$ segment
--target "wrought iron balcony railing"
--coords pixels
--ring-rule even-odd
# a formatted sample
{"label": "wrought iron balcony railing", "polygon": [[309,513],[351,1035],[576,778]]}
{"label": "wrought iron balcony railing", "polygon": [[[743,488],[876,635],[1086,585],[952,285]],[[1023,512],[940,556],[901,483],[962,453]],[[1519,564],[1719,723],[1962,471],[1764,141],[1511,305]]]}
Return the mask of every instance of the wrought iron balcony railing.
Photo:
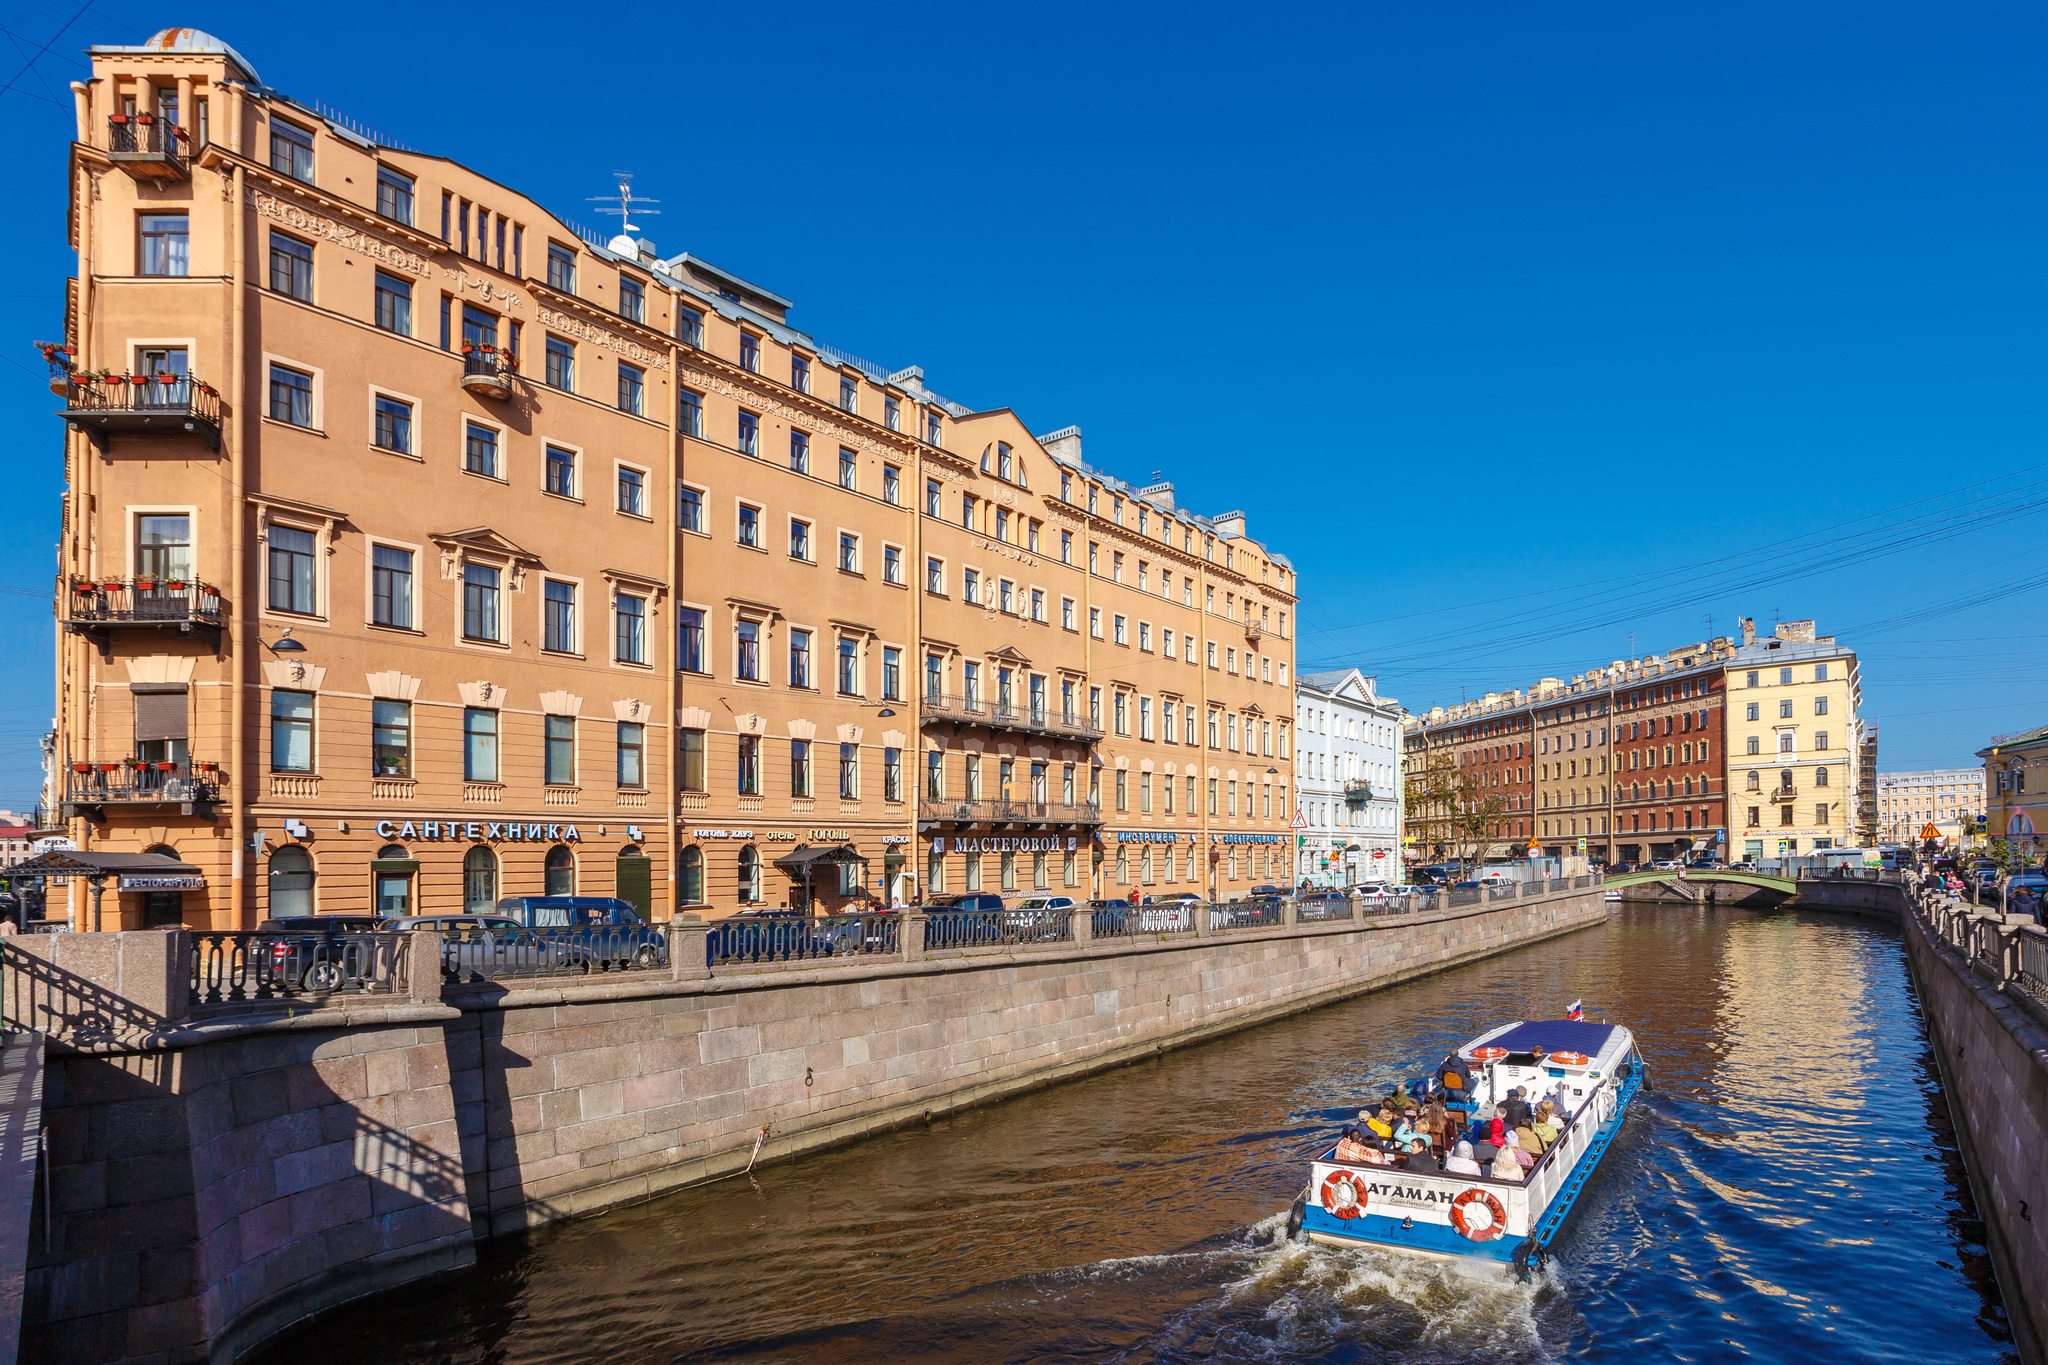
{"label": "wrought iron balcony railing", "polygon": [[1067,824],[1096,825],[1103,822],[1099,806],[1085,802],[1040,802],[1005,800],[983,800],[963,801],[923,799],[919,804],[919,819],[929,821],[987,824]]}
{"label": "wrought iron balcony railing", "polygon": [[138,179],[189,178],[189,138],[184,130],[153,114],[113,114],[109,120],[109,157]]}
{"label": "wrought iron balcony railing", "polygon": [[203,436],[217,452],[220,444],[221,406],[218,392],[195,375],[74,372],[66,385],[63,417],[76,428],[91,431],[102,450],[107,450],[108,440],[115,433],[173,435],[181,431]]}
{"label": "wrought iron balcony railing", "polygon": [[1344,799],[1347,805],[1354,807],[1366,805],[1373,799],[1374,792],[1370,782],[1348,785],[1344,793]]}
{"label": "wrought iron balcony railing", "polygon": [[126,580],[73,578],[61,607],[65,625],[98,626],[180,627],[191,623],[219,627],[224,619],[218,589],[197,580],[140,578]]}
{"label": "wrought iron balcony railing", "polygon": [[926,722],[968,723],[1092,741],[1101,738],[1104,733],[1101,726],[1074,712],[1064,712],[1045,707],[991,699],[980,695],[961,696],[926,692],[922,700],[922,719]]}
{"label": "wrought iron balcony railing", "polygon": [[511,352],[492,345],[465,344],[462,348],[463,370],[461,384],[466,391],[494,399],[503,399],[511,395],[513,379],[517,369],[516,359]]}
{"label": "wrought iron balcony railing", "polygon": [[65,803],[79,806],[117,804],[180,804],[218,800],[219,765],[211,762],[175,762],[133,758],[111,761],[73,761],[65,775]]}

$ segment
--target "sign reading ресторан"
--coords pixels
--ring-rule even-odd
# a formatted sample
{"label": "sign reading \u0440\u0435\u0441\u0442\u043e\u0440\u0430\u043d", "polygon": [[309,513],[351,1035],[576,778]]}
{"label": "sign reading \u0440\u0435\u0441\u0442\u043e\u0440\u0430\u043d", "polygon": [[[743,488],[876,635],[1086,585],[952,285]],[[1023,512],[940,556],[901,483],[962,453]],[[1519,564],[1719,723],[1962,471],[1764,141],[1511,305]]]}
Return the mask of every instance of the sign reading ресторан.
{"label": "sign reading \u0440\u0435\u0441\u0442\u043e\u0440\u0430\u043d", "polygon": [[1078,836],[971,836],[967,837],[934,837],[931,846],[932,853],[944,853],[949,847],[955,852],[1072,852],[1078,849]]}
{"label": "sign reading \u0440\u0435\u0441\u0442\u043e\u0440\u0430\u043d", "polygon": [[184,890],[204,889],[206,884],[202,876],[190,874],[145,874],[128,873],[120,875],[118,889],[123,892],[136,891]]}
{"label": "sign reading \u0440\u0435\u0441\u0442\u043e\u0440\u0430\u043d", "polygon": [[[491,821],[384,821],[377,822],[376,831],[380,838],[423,841],[441,840],[574,842],[582,840],[578,827],[572,824],[534,823]],[[628,838],[637,842],[641,837],[638,827],[628,825]]]}

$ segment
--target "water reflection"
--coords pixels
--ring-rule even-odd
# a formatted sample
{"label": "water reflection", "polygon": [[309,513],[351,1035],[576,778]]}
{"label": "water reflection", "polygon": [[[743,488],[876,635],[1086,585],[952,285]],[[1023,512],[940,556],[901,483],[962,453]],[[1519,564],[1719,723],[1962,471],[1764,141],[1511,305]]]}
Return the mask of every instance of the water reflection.
{"label": "water reflection", "polygon": [[[986,1109],[486,1248],[475,1272],[348,1309],[272,1348],[271,1363],[704,1359],[868,1361],[1487,1361],[1666,1358],[2005,1360],[2009,1353],[1938,1105],[1896,935],[1868,923],[1705,909],[1624,906],[1605,927]],[[1589,1192],[1544,1281],[1524,1288],[1482,1271],[1289,1243],[1277,1235],[1309,1151],[1365,1099],[1496,1021],[1557,1014],[1573,998],[1637,1028],[1657,1081]]]}

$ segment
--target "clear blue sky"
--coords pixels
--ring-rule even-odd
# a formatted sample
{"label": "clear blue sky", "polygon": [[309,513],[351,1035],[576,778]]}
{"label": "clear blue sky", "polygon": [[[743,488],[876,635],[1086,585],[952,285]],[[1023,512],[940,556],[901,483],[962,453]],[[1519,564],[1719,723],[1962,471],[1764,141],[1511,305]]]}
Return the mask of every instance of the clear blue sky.
{"label": "clear blue sky", "polygon": [[[0,681],[0,805],[31,802],[50,689],[48,596],[60,477],[58,429],[29,342],[60,330],[68,92],[88,42],[135,42],[173,21],[223,36],[286,94],[333,104],[393,139],[466,162],[587,223],[615,168],[663,203],[643,227],[665,253],[686,249],[795,299],[794,324],[889,367],[921,364],[937,390],[975,407],[1012,406],[1038,431],[1079,423],[1090,460],[1133,479],[1161,469],[1199,511],[1237,508],[1302,570],[1304,667],[1357,663],[1412,708],[1612,660],[1733,628],[1737,616],[1812,618],[1862,651],[1866,718],[1880,722],[1885,769],[1965,762],[1990,734],[2048,721],[2044,445],[2044,10],[2037,4],[1576,5],[1351,5],[1324,9],[934,6],[477,7],[420,11],[394,34],[327,11],[199,2],[153,13],[136,0],[97,0],[1,98],[17,207],[0,222],[9,271],[0,411],[20,495],[0,530],[0,589]],[[6,6],[0,63],[12,73],[74,12],[61,3]]]}

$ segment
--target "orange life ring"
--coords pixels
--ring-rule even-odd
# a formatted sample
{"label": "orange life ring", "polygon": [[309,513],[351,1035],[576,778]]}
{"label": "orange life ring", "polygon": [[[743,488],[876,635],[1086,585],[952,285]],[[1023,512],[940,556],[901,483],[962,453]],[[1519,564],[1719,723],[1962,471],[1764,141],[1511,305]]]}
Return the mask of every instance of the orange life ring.
{"label": "orange life ring", "polygon": [[1492,1046],[1475,1048],[1471,1054],[1475,1060],[1486,1061],[1494,1061],[1509,1055],[1508,1050],[1502,1047]]}
{"label": "orange life ring", "polygon": [[1350,1171],[1336,1171],[1326,1178],[1321,1190],[1321,1203],[1325,1210],[1333,1216],[1343,1219],[1356,1218],[1364,1213],[1367,1200],[1367,1186],[1363,1177]]}
{"label": "orange life ring", "polygon": [[1570,1066],[1584,1066],[1590,1064],[1591,1059],[1584,1054],[1573,1052],[1555,1052],[1548,1055],[1549,1062]]}
{"label": "orange life ring", "polygon": [[[1505,1232],[1506,1218],[1505,1209],[1497,1198],[1488,1191],[1470,1187],[1451,1201],[1450,1218],[1457,1232],[1469,1240],[1482,1243],[1497,1238]],[[1488,1220],[1484,1226],[1477,1226],[1468,1211],[1468,1205],[1483,1204]]]}

